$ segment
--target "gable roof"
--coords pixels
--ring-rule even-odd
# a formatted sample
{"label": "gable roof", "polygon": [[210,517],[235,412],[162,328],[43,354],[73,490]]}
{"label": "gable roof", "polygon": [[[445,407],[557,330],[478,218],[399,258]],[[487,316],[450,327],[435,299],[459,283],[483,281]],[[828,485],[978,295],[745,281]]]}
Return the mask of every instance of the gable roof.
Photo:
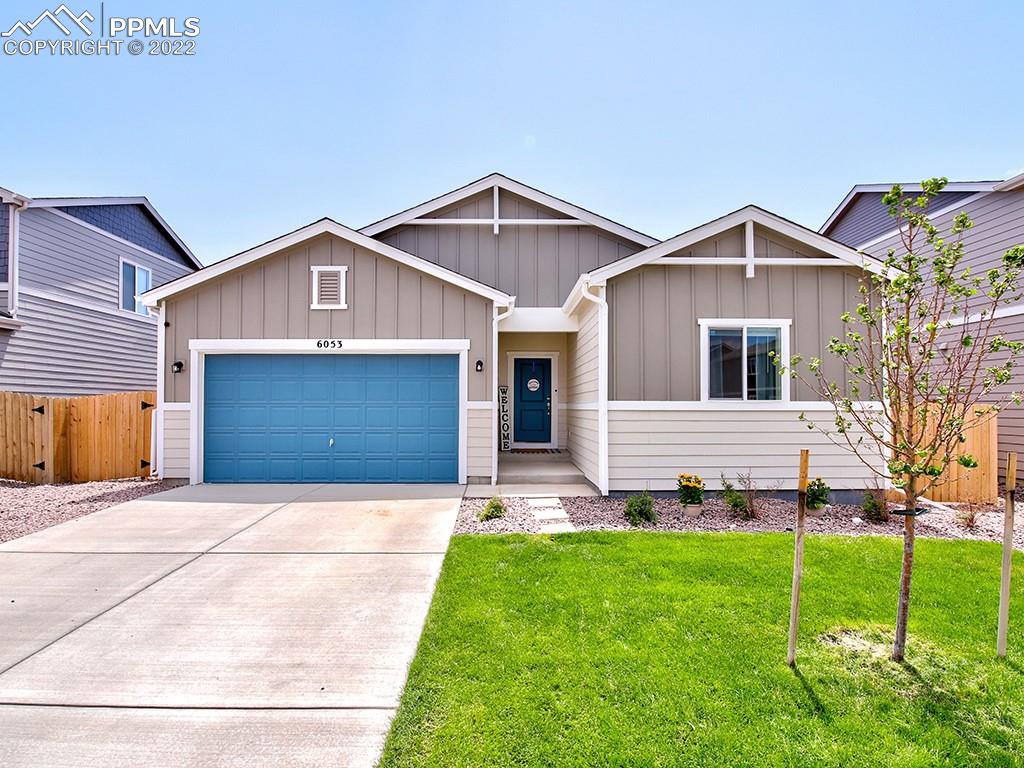
{"label": "gable roof", "polygon": [[[822,234],[828,234],[832,228],[843,216],[854,203],[859,196],[866,193],[885,193],[891,190],[893,183],[855,184],[818,230]],[[943,188],[943,192],[987,193],[999,188],[1000,181],[968,181],[966,182],[950,182]],[[920,192],[922,187],[920,183],[900,184],[905,192]]]}
{"label": "gable roof", "polygon": [[431,212],[453,204],[494,187],[500,188],[593,226],[645,247],[656,244],[657,239],[541,191],[498,173],[493,173],[464,186],[361,228],[360,232],[366,235],[374,236]]}
{"label": "gable roof", "polygon": [[153,219],[157,225],[173,242],[177,246],[188,261],[198,270],[203,266],[184,242],[174,231],[145,196],[115,196],[113,197],[48,197],[32,198],[27,207],[44,208],[58,208],[92,206],[127,205],[137,205],[143,207]]}
{"label": "gable roof", "polygon": [[[856,267],[878,274],[885,271],[885,265],[878,260],[755,205],[749,205],[689,230],[648,248],[582,275],[563,306],[564,311],[572,311],[579,290],[583,284],[602,285],[611,278],[669,255],[751,221],[765,229],[772,231],[825,253],[829,256]],[[763,263],[777,259],[758,259],[755,263]],[[808,258],[808,264],[816,264],[815,260]],[[722,263],[732,263],[723,258]]]}
{"label": "gable roof", "polygon": [[140,299],[147,306],[154,307],[161,301],[209,280],[216,278],[264,258],[323,234],[330,234],[406,265],[475,294],[488,298],[503,306],[509,305],[514,297],[492,287],[360,233],[333,220],[325,217],[284,235],[229,257],[197,271],[168,282],[141,295]]}

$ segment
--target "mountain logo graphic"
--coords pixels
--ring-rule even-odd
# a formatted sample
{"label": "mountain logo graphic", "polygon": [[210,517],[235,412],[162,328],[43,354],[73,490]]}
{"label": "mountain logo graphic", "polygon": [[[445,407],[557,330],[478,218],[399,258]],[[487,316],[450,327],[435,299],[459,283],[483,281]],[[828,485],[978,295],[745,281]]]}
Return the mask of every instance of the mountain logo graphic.
{"label": "mountain logo graphic", "polygon": [[[18,30],[27,36],[31,36],[36,27],[45,20],[49,20],[67,36],[72,36],[72,31],[70,27],[72,23],[80,29],[87,35],[92,36],[92,31],[83,21],[95,22],[95,18],[88,10],[76,16],[63,2],[54,11],[46,10],[33,21],[29,22],[18,21],[6,32],[0,34],[4,38],[13,36]],[[62,16],[65,23],[62,23]]]}

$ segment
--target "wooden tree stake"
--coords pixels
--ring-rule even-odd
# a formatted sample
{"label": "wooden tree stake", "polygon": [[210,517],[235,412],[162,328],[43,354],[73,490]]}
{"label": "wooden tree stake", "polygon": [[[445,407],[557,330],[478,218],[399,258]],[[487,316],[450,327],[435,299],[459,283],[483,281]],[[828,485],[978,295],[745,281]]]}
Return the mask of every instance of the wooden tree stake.
{"label": "wooden tree stake", "polygon": [[795,539],[794,562],[791,601],[787,663],[793,668],[796,664],[796,650],[803,565],[805,519],[806,509],[806,490],[808,482],[809,450],[801,448],[798,491],[797,518],[795,533]]}
{"label": "wooden tree stake", "polygon": [[1007,646],[1013,543],[1017,457],[1016,452],[1009,452],[1007,462],[1005,493],[1004,530],[1003,541],[1002,565],[998,621],[997,654],[999,658],[1006,658]]}

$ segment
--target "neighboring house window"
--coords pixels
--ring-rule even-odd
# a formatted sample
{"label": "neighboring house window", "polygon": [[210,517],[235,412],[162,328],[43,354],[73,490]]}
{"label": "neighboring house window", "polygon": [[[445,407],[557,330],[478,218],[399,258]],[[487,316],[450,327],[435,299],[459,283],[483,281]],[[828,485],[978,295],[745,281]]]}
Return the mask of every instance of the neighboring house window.
{"label": "neighboring house window", "polygon": [[311,291],[311,309],[347,309],[346,282],[347,266],[329,266],[315,265],[311,267]]}
{"label": "neighboring house window", "polygon": [[121,309],[143,315],[149,315],[148,309],[137,298],[152,287],[152,275],[150,269],[122,259],[121,264],[120,293],[120,305]]}
{"label": "neighboring house window", "polygon": [[703,401],[777,401],[789,399],[789,378],[781,376],[773,362],[773,354],[785,360],[789,359],[789,336],[791,320],[703,319],[699,321],[701,331],[701,392]]}

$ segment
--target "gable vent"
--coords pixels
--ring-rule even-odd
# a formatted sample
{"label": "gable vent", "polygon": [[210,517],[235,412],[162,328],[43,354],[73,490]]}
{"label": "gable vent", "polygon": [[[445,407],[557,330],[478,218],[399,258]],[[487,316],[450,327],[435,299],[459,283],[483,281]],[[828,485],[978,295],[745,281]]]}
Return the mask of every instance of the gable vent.
{"label": "gable vent", "polygon": [[341,309],[346,308],[346,300],[345,279],[347,268],[322,266],[311,266],[312,278],[312,290],[313,298],[310,308],[317,309]]}

